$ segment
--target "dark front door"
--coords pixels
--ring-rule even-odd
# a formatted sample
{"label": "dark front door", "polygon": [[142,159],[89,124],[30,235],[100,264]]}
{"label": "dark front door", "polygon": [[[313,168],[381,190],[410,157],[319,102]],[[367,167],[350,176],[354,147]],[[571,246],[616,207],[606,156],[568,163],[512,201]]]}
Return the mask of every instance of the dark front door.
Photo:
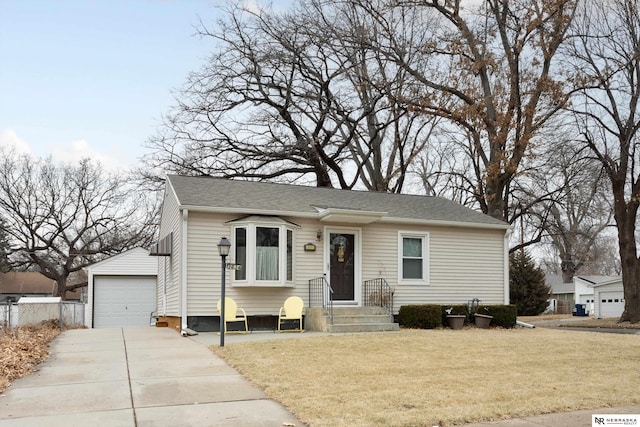
{"label": "dark front door", "polygon": [[355,235],[348,233],[330,233],[330,284],[334,292],[333,299],[339,301],[351,301],[355,300],[354,289],[355,257]]}

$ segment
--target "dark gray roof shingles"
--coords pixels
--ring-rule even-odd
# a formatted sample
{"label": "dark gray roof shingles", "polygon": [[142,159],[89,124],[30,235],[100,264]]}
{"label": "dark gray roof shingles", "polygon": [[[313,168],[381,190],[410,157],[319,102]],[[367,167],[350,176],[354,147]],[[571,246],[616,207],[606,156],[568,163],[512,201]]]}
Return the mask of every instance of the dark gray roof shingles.
{"label": "dark gray roof shingles", "polygon": [[318,208],[345,209],[388,213],[384,217],[433,221],[459,222],[507,227],[508,224],[444,198],[438,197],[349,190],[249,181],[243,181],[204,177],[192,177],[169,175],[168,179],[175,191],[181,206],[225,209],[223,208],[244,209],[253,212],[257,211],[290,213],[291,215],[316,213]]}

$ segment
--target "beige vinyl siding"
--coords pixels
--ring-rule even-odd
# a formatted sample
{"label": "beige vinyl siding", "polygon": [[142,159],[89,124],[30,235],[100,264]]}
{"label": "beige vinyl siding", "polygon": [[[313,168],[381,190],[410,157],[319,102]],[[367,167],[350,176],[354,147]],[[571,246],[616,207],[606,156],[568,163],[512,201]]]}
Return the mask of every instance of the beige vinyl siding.
{"label": "beige vinyl siding", "polygon": [[[188,316],[217,316],[216,304],[220,297],[221,259],[218,253],[217,244],[222,236],[232,239],[231,225],[226,223],[241,216],[196,212],[190,211],[188,224],[187,273],[188,289],[187,310]],[[316,232],[320,227],[317,221],[298,221],[288,218],[283,218],[301,226],[294,229],[294,283],[289,287],[265,287],[233,286],[233,271],[226,271],[226,296],[233,298],[248,314],[276,314],[287,297],[297,295],[308,301],[308,280],[322,275],[323,250],[321,242],[316,240]],[[313,252],[304,252],[304,243],[314,243],[318,248]],[[232,254],[227,261],[234,261]]]}
{"label": "beige vinyl siding", "polygon": [[[173,191],[168,184],[167,187],[161,217],[159,241],[173,231],[172,254],[170,257],[158,256],[158,272],[157,295],[158,307],[160,315],[174,316],[180,316],[180,274],[181,252],[181,212],[178,207],[178,204]],[[163,300],[164,296],[165,283],[166,281],[166,302]],[[166,310],[162,309],[166,304]]]}
{"label": "beige vinyl siding", "polygon": [[[465,303],[474,298],[478,298],[485,304],[502,304],[504,300],[504,265],[503,260],[504,230],[488,230],[468,228],[421,226],[408,226],[392,224],[370,224],[362,228],[363,253],[362,258],[362,281],[383,277],[395,289],[394,302],[396,313],[401,305],[430,303],[439,304]],[[404,232],[428,235],[428,277],[425,283],[398,284],[399,255],[398,239],[399,232]]]}
{"label": "beige vinyl siding", "polygon": [[[362,281],[383,277],[395,288],[395,312],[401,305],[427,303],[443,304],[466,303],[475,297],[486,304],[502,304],[504,297],[504,230],[491,230],[467,228],[403,225],[384,223],[376,223],[348,228],[361,230],[362,248]],[[217,244],[222,235],[232,239],[232,226],[228,222],[243,217],[238,214],[221,214],[190,211],[188,221],[187,274],[187,315],[192,316],[217,316],[216,304],[220,296],[221,260],[218,254]],[[233,286],[233,271],[227,271],[226,295],[234,299],[249,314],[276,314],[285,299],[295,294],[308,302],[308,280],[322,276],[324,272],[324,235],[319,241],[316,237],[317,231],[333,226],[316,220],[284,217],[282,218],[298,225],[294,230],[294,284],[286,287],[267,287]],[[398,231],[428,235],[428,284],[398,284]],[[176,246],[181,241],[177,236],[181,227],[176,226],[174,233],[173,281],[178,291],[179,268],[178,261],[180,252]],[[305,243],[314,243],[316,251],[304,252]],[[179,225],[180,217],[176,216],[175,223]],[[178,298],[172,306],[178,308]],[[227,261],[234,261],[231,255]]]}
{"label": "beige vinyl siding", "polygon": [[425,286],[412,284],[399,286],[394,299],[396,310],[403,304],[428,303],[443,304],[466,303],[474,298],[480,299],[483,304],[502,304],[504,300],[504,231],[460,228],[430,227],[426,229],[429,234],[429,284]]}

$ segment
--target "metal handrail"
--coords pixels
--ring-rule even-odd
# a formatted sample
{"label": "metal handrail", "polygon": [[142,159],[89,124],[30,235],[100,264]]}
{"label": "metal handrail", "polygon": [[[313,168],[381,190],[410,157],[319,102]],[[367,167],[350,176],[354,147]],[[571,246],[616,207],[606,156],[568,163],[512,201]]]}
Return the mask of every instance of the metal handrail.
{"label": "metal handrail", "polygon": [[363,293],[364,306],[376,306],[385,308],[390,315],[393,315],[394,304],[393,300],[394,292],[392,288],[384,278],[377,278],[365,281],[364,280]]}
{"label": "metal handrail", "polygon": [[326,275],[309,280],[309,307],[320,306],[327,310],[332,325],[333,323],[333,294],[334,292],[326,278]]}

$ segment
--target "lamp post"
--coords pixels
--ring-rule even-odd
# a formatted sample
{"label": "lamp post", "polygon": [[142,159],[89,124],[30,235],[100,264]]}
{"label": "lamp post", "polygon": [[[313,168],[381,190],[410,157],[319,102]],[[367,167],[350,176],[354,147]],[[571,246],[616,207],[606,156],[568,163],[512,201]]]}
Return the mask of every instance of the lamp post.
{"label": "lamp post", "polygon": [[221,266],[221,299],[220,322],[220,347],[224,347],[225,316],[225,280],[226,262],[226,258],[229,254],[231,245],[230,241],[226,237],[222,237],[217,245],[219,253],[222,261]]}

